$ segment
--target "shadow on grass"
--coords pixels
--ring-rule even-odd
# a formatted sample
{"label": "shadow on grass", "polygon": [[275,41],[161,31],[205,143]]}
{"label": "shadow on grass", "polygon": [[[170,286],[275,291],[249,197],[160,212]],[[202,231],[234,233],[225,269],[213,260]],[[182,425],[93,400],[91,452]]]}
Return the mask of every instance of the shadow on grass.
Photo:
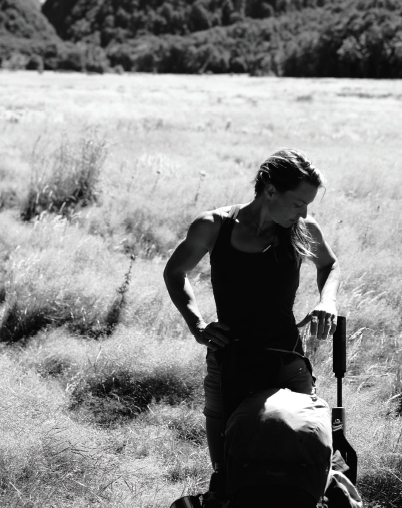
{"label": "shadow on grass", "polygon": [[[128,269],[125,274],[123,283],[117,288],[115,296],[104,313],[94,312],[89,302],[87,306],[77,305],[78,297],[67,298],[62,302],[50,304],[45,298],[39,299],[32,304],[29,298],[23,297],[8,306],[0,323],[0,342],[17,342],[33,336],[48,326],[57,327],[66,325],[70,331],[74,332],[86,337],[97,339],[103,336],[110,336],[120,321],[122,312],[126,302],[125,297],[130,284],[132,267],[136,257],[131,256]],[[0,303],[5,300],[5,289],[0,284]]]}
{"label": "shadow on grass", "polygon": [[52,321],[49,309],[43,308],[21,309],[16,303],[7,309],[0,325],[0,342],[16,342],[34,335],[49,325]]}
{"label": "shadow on grass", "polygon": [[71,367],[72,363],[69,359],[64,358],[60,358],[56,356],[52,356],[47,358],[38,366],[37,371],[40,376],[45,377],[56,377],[61,376]]}
{"label": "shadow on grass", "polygon": [[[118,293],[115,298],[110,304],[104,316],[100,316],[96,315],[92,316],[83,314],[76,316],[75,309],[66,305],[59,308],[53,307],[46,304],[31,307],[17,303],[7,308],[0,324],[0,342],[6,342],[15,343],[34,336],[43,329],[50,327],[56,328],[66,325],[69,330],[84,337],[97,339],[103,336],[110,336],[121,319],[121,313],[124,301],[119,288]],[[0,289],[0,303],[2,298],[1,287]]]}
{"label": "shadow on grass", "polygon": [[95,377],[82,380],[75,388],[72,394],[72,401],[70,409],[75,410],[88,417],[94,423],[104,426],[115,425],[134,418],[141,413],[148,410],[151,402],[161,402],[171,405],[178,405],[184,401],[189,404],[195,401],[200,395],[200,381],[185,370],[174,367],[163,367],[155,369],[152,373],[140,373],[136,374],[125,372],[116,372],[104,378]]}
{"label": "shadow on grass", "polygon": [[[383,470],[371,474],[367,474],[359,478],[357,486],[367,508],[400,508],[402,505],[402,492],[401,471]],[[402,466],[402,460],[400,465]]]}

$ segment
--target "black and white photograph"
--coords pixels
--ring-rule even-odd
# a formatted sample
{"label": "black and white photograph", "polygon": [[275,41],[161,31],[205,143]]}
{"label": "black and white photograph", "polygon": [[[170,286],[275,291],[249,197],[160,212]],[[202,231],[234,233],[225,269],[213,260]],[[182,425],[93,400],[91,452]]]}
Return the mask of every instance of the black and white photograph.
{"label": "black and white photograph", "polygon": [[0,419],[0,508],[402,508],[402,0],[0,0]]}

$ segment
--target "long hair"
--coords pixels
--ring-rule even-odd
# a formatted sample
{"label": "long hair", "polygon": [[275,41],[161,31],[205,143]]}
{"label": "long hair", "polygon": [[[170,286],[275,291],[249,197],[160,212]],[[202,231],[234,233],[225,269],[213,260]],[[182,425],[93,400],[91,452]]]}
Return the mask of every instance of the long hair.
{"label": "long hair", "polygon": [[[254,179],[254,188],[256,196],[260,195],[267,184],[273,185],[278,192],[283,193],[290,190],[294,190],[300,183],[304,181],[318,188],[324,186],[324,180],[322,174],[312,163],[302,151],[296,149],[284,148],[270,156],[260,167]],[[290,246],[296,258],[308,258],[315,257],[313,250],[314,246],[314,241],[307,228],[304,220],[300,218],[297,223],[293,224],[290,228],[283,228],[278,226],[278,234],[280,241],[284,239],[284,244]]]}

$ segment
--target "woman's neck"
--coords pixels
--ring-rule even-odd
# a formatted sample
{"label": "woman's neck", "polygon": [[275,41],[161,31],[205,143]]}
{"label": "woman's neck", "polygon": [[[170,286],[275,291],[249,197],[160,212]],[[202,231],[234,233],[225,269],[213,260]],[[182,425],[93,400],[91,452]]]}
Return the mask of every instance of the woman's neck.
{"label": "woman's neck", "polygon": [[[263,196],[256,198],[247,205],[243,210],[245,213],[244,219],[251,229],[256,231],[257,236],[262,236],[260,235],[269,236],[274,235],[276,230],[276,222],[272,218],[266,205],[266,201]],[[247,212],[248,214],[248,221],[247,218]]]}

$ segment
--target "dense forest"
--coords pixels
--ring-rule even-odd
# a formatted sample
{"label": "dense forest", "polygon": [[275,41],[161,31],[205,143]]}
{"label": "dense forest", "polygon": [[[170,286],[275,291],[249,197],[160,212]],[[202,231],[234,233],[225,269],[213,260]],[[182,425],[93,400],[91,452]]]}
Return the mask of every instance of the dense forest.
{"label": "dense forest", "polygon": [[182,36],[220,26],[228,26],[243,20],[262,19],[308,8],[317,8],[334,2],[334,0],[173,0],[77,0],[47,0],[43,7],[43,12],[56,29],[61,38],[74,41],[94,41],[104,47],[113,41],[123,42],[129,39],[134,39],[146,33],[158,36],[169,34]]}
{"label": "dense forest", "polygon": [[134,71],[164,73],[247,73],[255,75],[338,77],[402,78],[402,2],[398,0],[46,0],[41,10],[39,0],[0,0],[0,56],[3,67],[20,67],[101,72],[110,71]]}

